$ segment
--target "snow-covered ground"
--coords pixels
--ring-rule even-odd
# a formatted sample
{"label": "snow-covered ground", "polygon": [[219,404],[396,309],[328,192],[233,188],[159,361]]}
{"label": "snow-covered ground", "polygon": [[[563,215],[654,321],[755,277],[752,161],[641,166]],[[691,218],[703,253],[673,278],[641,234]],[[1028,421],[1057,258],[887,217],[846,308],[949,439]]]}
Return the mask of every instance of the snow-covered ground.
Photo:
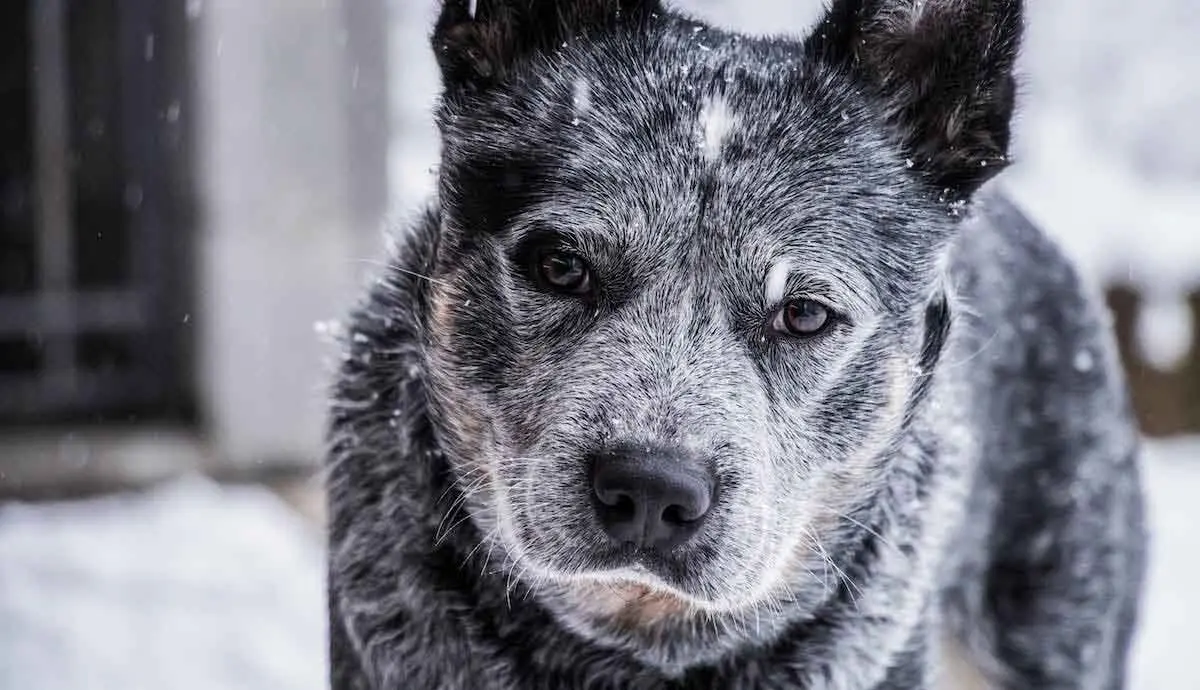
{"label": "snow-covered ground", "polygon": [[323,688],[326,675],[323,558],[318,530],[304,521],[271,492],[252,487],[224,488],[200,479],[188,479],[145,494],[50,505],[0,505],[0,688],[16,690],[312,690]]}
{"label": "snow-covered ground", "polygon": [[1195,656],[1200,649],[1200,634],[1195,626],[1200,617],[1200,545],[1196,535],[1196,526],[1200,524],[1200,502],[1196,498],[1200,488],[1200,439],[1187,439],[1155,444],[1150,447],[1145,468],[1150,514],[1152,560],[1145,602],[1144,618],[1136,645],[1132,690],[1200,690],[1200,666]]}
{"label": "snow-covered ground", "polygon": [[[253,488],[222,488],[202,480],[186,480],[146,494],[74,503],[0,506],[0,687],[27,690],[269,690],[319,690],[325,686],[323,569],[318,535],[270,492]],[[1200,524],[1200,439],[1152,444],[1146,468],[1154,541],[1154,556],[1144,622],[1136,653],[1133,690],[1195,690],[1200,687],[1200,663],[1196,663],[1195,622],[1200,616],[1200,551],[1196,549],[1195,525]]]}

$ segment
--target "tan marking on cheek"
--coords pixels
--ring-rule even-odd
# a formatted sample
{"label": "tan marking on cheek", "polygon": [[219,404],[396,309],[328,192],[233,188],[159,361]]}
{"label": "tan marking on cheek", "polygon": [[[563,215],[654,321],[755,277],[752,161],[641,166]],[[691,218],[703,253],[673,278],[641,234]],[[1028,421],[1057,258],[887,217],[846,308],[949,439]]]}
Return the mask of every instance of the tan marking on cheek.
{"label": "tan marking on cheek", "polygon": [[986,679],[975,664],[971,661],[960,644],[954,639],[947,637],[942,640],[941,650],[942,654],[938,682],[936,686],[940,690],[989,690],[994,687]]}
{"label": "tan marking on cheek", "polygon": [[429,294],[429,325],[430,331],[436,341],[441,341],[447,338],[451,330],[453,323],[454,309],[458,308],[460,300],[455,299],[454,289],[440,284],[434,284]]}
{"label": "tan marking on cheek", "polygon": [[459,405],[453,421],[454,433],[456,437],[456,444],[459,448],[459,454],[464,460],[466,464],[463,471],[471,476],[464,477],[470,481],[477,479],[480,471],[486,474],[491,482],[496,482],[498,478],[494,467],[482,461],[485,435],[485,425],[481,416],[469,405]]}
{"label": "tan marking on cheek", "polygon": [[812,540],[855,525],[843,518],[862,498],[874,479],[876,459],[886,448],[903,417],[911,390],[913,378],[906,358],[897,357],[888,364],[887,398],[884,406],[868,437],[859,451],[827,473],[815,479],[812,491],[822,498],[805,523],[809,534],[799,540],[786,556],[787,560],[784,570],[788,579],[811,577],[807,571],[822,573],[822,561],[819,550]]}
{"label": "tan marking on cheek", "polygon": [[465,473],[468,481],[477,480],[481,471],[486,473],[491,481],[498,481],[495,468],[480,462],[487,437],[488,427],[483,410],[471,403],[471,396],[459,388],[453,376],[448,375],[450,369],[442,361],[451,348],[449,344],[454,334],[455,310],[463,308],[463,301],[454,287],[457,276],[451,273],[432,285],[429,294],[427,324],[433,347],[430,366],[440,371],[430,373],[435,382],[433,387],[441,405],[442,426],[451,436],[454,454],[465,461],[460,471]]}
{"label": "tan marking on cheek", "polygon": [[908,361],[905,357],[897,357],[888,362],[884,405],[872,426],[871,433],[846,467],[858,471],[865,471],[874,465],[874,461],[892,439],[897,427],[901,424],[911,390],[913,379]]}
{"label": "tan marking on cheek", "polygon": [[884,405],[873,424],[869,434],[855,453],[831,472],[829,485],[825,491],[834,494],[829,502],[834,510],[847,508],[847,505],[839,505],[838,498],[845,498],[851,501],[859,496],[855,489],[871,479],[875,471],[876,460],[887,448],[902,421],[911,390],[912,376],[907,360],[902,357],[896,357],[888,365]]}
{"label": "tan marking on cheek", "polygon": [[911,392],[914,378],[910,363],[902,356],[892,360],[890,367],[889,386],[889,398],[886,418],[890,421],[897,422],[902,418]]}

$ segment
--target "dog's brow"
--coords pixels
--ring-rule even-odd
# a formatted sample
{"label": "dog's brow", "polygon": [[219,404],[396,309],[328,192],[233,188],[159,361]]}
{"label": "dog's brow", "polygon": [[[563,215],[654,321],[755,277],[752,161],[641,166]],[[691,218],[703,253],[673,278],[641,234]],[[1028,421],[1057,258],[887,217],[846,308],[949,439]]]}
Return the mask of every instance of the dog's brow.
{"label": "dog's brow", "polygon": [[806,257],[804,251],[774,258],[768,268],[763,290],[766,305],[774,306],[788,296],[789,285],[798,280],[800,290],[819,293],[823,297],[834,301],[836,307],[858,315],[860,319],[878,311],[878,295],[865,277],[851,266],[844,264],[829,265],[827,257]]}
{"label": "dog's brow", "polygon": [[535,221],[519,223],[502,243],[506,250],[518,247],[532,239],[543,235],[557,237],[584,250],[610,246],[620,238],[612,227],[595,223],[581,223],[577,217],[544,216]]}
{"label": "dog's brow", "polygon": [[786,258],[777,260],[770,266],[765,287],[765,296],[767,304],[774,304],[780,302],[786,293],[788,280],[791,270],[791,261]]}

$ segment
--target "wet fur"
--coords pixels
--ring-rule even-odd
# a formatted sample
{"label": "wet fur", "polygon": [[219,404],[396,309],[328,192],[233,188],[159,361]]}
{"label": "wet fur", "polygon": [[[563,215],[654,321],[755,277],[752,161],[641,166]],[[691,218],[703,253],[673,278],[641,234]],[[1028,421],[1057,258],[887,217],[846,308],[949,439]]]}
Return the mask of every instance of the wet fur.
{"label": "wet fur", "polygon": [[[437,115],[444,143],[438,196],[425,214],[396,236],[392,263],[348,322],[345,355],[333,397],[329,463],[331,644],[334,688],[800,688],[842,690],[934,687],[943,636],[956,636],[996,686],[1008,688],[1120,688],[1140,590],[1145,550],[1135,431],[1104,313],[1054,247],[987,181],[1006,164],[1021,6],[1016,0],[842,0],[804,42],[728,34],[640,0],[481,0],[472,18],[466,2],[446,2],[433,35],[446,90]],[[682,448],[709,459],[722,482],[715,510],[692,545],[636,569],[606,542],[591,516],[583,455],[621,442]],[[587,304],[534,290],[523,271],[527,245],[549,238],[585,255],[602,278],[602,298]],[[845,321],[812,342],[783,340],[763,328],[781,290],[836,304]]]}

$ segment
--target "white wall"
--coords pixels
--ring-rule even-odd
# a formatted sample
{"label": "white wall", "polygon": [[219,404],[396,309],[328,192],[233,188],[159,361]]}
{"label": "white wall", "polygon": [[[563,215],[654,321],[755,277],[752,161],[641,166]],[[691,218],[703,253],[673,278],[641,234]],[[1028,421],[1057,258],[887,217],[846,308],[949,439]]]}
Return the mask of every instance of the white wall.
{"label": "white wall", "polygon": [[213,448],[222,460],[243,464],[264,461],[316,461],[320,457],[330,348],[314,335],[314,322],[341,316],[356,293],[365,247],[376,244],[378,227],[354,227],[349,191],[351,169],[345,89],[354,72],[345,54],[347,36],[340,2],[326,0],[193,0],[197,37],[200,178],[202,182],[198,283],[199,388]]}

